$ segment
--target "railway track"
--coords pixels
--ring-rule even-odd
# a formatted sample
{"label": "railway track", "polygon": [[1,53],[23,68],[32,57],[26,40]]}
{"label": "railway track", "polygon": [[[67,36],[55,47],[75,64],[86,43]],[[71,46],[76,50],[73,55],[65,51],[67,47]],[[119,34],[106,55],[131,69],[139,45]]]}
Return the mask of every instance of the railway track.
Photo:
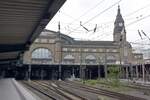
{"label": "railway track", "polygon": [[41,93],[42,94],[43,94],[53,100],[89,100],[85,98],[74,94],[67,91],[59,87],[55,84],[54,83],[50,84],[47,84],[41,81],[37,81],[25,82],[25,81],[22,83],[28,86]]}
{"label": "railway track", "polygon": [[[75,97],[74,98],[70,98],[70,97],[67,99],[72,100],[88,100],[88,98],[83,97],[79,95],[76,95],[75,93],[68,91],[65,89],[61,87],[56,83],[59,81],[52,81],[48,83],[44,81],[36,81],[37,83],[43,85],[48,88],[53,87],[55,91],[56,89],[58,94],[60,91],[61,93],[61,91],[67,93],[71,95],[71,97]],[[62,93],[60,94],[63,95]],[[64,96],[65,96],[65,95],[64,94]]]}
{"label": "railway track", "polygon": [[[41,81],[39,82],[45,85],[46,84],[48,86],[52,85],[50,84],[55,84],[57,87],[58,88],[71,94],[77,97],[81,98],[81,100],[98,100],[98,98],[96,99],[90,99],[92,98],[88,96],[88,97],[85,95],[83,95],[83,93],[79,93],[82,91],[78,92],[79,91],[76,92],[71,89],[73,88],[69,88],[67,89],[59,85],[59,82],[61,81]],[[68,87],[68,86],[67,85],[67,87]],[[85,94],[85,91],[84,93]],[[95,96],[95,98],[96,98],[96,97]],[[75,100],[76,100],[76,99],[75,98]]]}
{"label": "railway track", "polygon": [[123,86],[135,89],[145,91],[149,91],[150,93],[150,86],[137,85],[129,84],[131,85],[123,85]]}
{"label": "railway track", "polygon": [[141,98],[119,93],[106,90],[90,86],[81,84],[81,83],[74,82],[68,81],[32,81],[30,82],[24,81],[21,83],[25,84],[31,88],[37,91],[53,100],[93,100],[93,99],[85,97],[79,93],[78,95],[78,93],[74,93],[74,92],[70,90],[70,91],[65,88],[64,87],[64,86],[69,88],[71,89],[75,89],[81,91],[83,91],[99,95],[101,96],[102,95],[113,98],[119,100],[147,100],[142,98]]}
{"label": "railway track", "polygon": [[[139,90],[146,91],[150,91],[150,85],[145,85],[147,86],[143,85],[142,85],[134,83],[129,83],[131,84],[122,84],[123,87],[127,87]],[[110,86],[109,85],[111,84],[103,83],[99,83],[102,84]]]}
{"label": "railway track", "polygon": [[142,98],[132,96],[130,95],[123,94],[119,93],[106,90],[94,87],[85,85],[82,84],[69,81],[65,82],[63,81],[59,83],[65,85],[72,87],[73,88],[79,89],[90,92],[101,95],[103,95],[114,98],[121,100],[147,100]]}
{"label": "railway track", "polygon": [[134,84],[136,83],[132,83],[130,84],[125,86],[137,89],[141,89],[150,91],[150,85],[144,86],[146,85]]}
{"label": "railway track", "polygon": [[[52,100],[58,100],[56,99],[55,98],[55,97],[44,91],[46,90],[42,89],[36,85],[32,83],[29,83],[25,81],[20,82],[26,87],[30,89],[31,91],[35,90],[34,91],[38,92],[38,95],[41,99],[41,95],[40,97],[39,94],[42,95],[46,96],[44,97],[47,98],[48,98]],[[36,92],[36,94],[37,94],[37,93]]]}

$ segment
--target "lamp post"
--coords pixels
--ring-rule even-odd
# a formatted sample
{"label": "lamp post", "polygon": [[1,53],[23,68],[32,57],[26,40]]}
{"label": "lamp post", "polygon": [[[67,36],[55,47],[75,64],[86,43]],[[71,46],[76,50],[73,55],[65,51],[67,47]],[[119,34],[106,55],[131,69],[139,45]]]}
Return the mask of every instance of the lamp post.
{"label": "lamp post", "polygon": [[58,51],[60,55],[59,56],[59,65],[58,72],[59,82],[61,80],[61,76],[62,68],[61,64],[62,60],[62,49],[61,40],[60,27],[60,21],[58,24],[58,32],[59,38],[58,36],[59,40],[58,38],[59,46],[61,46],[57,48],[59,48]]}

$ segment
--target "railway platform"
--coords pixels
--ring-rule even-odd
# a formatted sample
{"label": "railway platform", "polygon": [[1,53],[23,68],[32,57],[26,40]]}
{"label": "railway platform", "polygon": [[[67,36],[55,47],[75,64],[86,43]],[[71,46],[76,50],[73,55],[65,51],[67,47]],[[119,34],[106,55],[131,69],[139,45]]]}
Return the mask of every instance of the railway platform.
{"label": "railway platform", "polygon": [[0,100],[40,100],[39,98],[37,99],[37,97],[36,97],[30,92],[26,89],[20,84],[16,81],[15,80],[15,79],[10,78],[8,79],[0,79]]}

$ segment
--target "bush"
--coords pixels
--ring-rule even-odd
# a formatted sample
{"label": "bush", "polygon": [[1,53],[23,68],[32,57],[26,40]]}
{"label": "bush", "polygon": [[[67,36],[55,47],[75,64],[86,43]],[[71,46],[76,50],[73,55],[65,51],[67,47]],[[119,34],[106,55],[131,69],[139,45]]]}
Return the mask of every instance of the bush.
{"label": "bush", "polygon": [[108,80],[110,84],[111,85],[115,87],[118,87],[120,85],[119,76],[119,66],[111,65],[113,66],[109,66],[108,69]]}

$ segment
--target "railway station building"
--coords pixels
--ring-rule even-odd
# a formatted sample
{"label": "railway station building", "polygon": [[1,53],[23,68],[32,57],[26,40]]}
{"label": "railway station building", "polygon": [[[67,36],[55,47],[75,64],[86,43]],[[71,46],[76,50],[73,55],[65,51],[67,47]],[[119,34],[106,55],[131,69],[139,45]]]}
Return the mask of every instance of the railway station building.
{"label": "railway station building", "polygon": [[[121,77],[126,78],[131,74],[130,70],[134,71],[133,72],[133,76],[140,72],[140,66],[143,62],[143,54],[139,53],[133,53],[131,44],[126,40],[126,31],[124,21],[123,19],[120,11],[120,7],[118,7],[117,14],[114,24],[113,37],[113,41],[86,41],[76,40],[71,37],[64,34],[59,31],[57,32],[45,29],[44,29],[34,42],[31,45],[28,51],[24,52],[24,53],[21,58],[17,65],[10,64],[14,67],[9,68],[9,64],[8,67],[3,67],[5,68],[1,70],[4,77],[14,76],[17,79],[28,79],[30,75],[31,79],[63,79],[72,77],[90,79],[96,79],[102,77],[106,77],[107,75],[107,67],[114,65],[116,66],[120,66],[123,74]],[[20,64],[21,61],[24,64]],[[131,66],[133,66],[132,68],[131,70]],[[9,73],[8,75],[6,74]]]}
{"label": "railway station building", "polygon": [[124,21],[121,14],[119,6],[118,9],[116,19],[114,23],[113,40],[114,41],[82,41],[76,40],[58,31],[58,32],[53,31],[45,29],[30,47],[29,51],[25,52],[24,56],[23,57],[23,64],[27,66],[32,66],[32,71],[31,76],[39,78],[56,79],[60,76],[63,78],[68,78],[72,76],[76,77],[97,78],[98,78],[98,76],[104,77],[105,75],[105,66],[114,65],[119,65],[121,64],[125,66],[129,66],[138,64],[142,63],[143,59],[143,55],[141,54],[133,53],[131,44],[126,40],[126,33]]}

